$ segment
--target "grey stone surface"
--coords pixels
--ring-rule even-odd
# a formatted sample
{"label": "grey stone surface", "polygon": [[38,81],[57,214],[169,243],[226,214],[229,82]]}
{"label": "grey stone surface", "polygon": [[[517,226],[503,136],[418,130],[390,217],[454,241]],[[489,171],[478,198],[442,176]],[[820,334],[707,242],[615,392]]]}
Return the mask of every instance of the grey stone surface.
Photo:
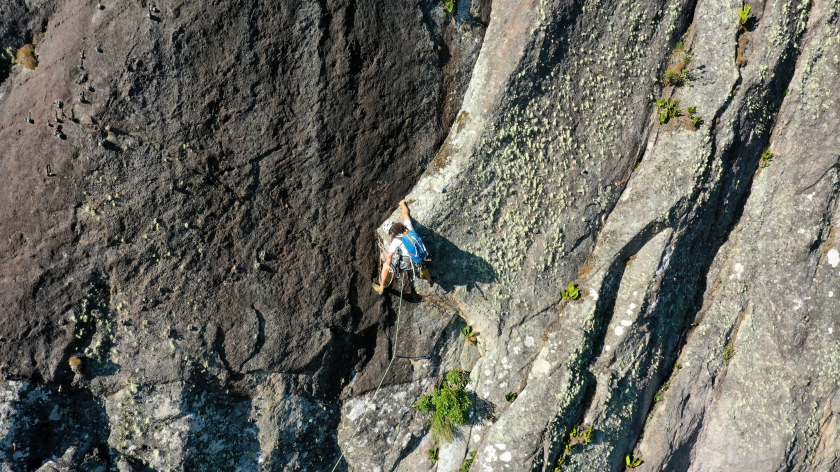
{"label": "grey stone surface", "polygon": [[355,468],[362,470],[393,470],[402,458],[404,449],[414,450],[418,445],[425,432],[425,418],[421,413],[414,410],[413,406],[431,385],[431,379],[425,379],[393,387],[386,387],[379,391],[349,400],[345,403],[342,413],[343,420],[339,427],[339,441],[345,441],[348,445],[344,451],[344,459]]}
{"label": "grey stone surface", "polygon": [[[408,196],[435,256],[444,260],[435,276],[447,293],[428,291],[425,295],[451,307],[482,332],[482,356],[470,370],[478,398],[493,403],[499,418],[475,434],[468,449],[478,451],[473,470],[552,470],[575,423],[594,427],[592,444],[572,446],[562,470],[622,470],[627,452],[644,461],[639,470],[834,470],[838,467],[833,386],[838,382],[830,337],[834,331],[832,262],[839,262],[835,242],[838,155],[835,134],[837,58],[826,52],[837,43],[837,4],[754,4],[754,19],[741,31],[736,20],[741,3],[699,1],[684,43],[694,53],[686,85],[646,92],[678,100],[683,110],[694,105],[704,122],[695,128],[684,117],[660,126],[648,108],[642,132],[615,132],[642,152],[635,169],[601,157],[589,168],[575,140],[599,141],[599,130],[585,126],[556,141],[564,116],[543,129],[533,97],[553,97],[552,91],[516,88],[516,79],[535,75],[524,46],[520,46],[520,59],[489,67],[500,86],[487,90],[480,67],[492,62],[495,35],[492,22],[472,82],[483,86],[480,99],[467,92],[461,116],[437,158],[442,166],[430,169]],[[557,293],[575,279],[587,295],[577,302],[560,302]],[[571,58],[553,70],[573,84],[586,84]],[[506,107],[508,97],[526,117],[513,127],[501,126]],[[741,35],[749,38],[746,66],[736,66],[734,50]],[[586,91],[570,104],[573,119],[586,120]],[[613,193],[592,192],[588,178],[618,184]],[[551,169],[544,166],[571,148],[579,158]],[[509,34],[528,14],[496,20]],[[777,156],[765,168],[758,158],[767,147]],[[510,407],[500,399],[509,388],[520,395]],[[482,155],[482,140],[504,142]],[[496,107],[470,108],[486,96]],[[495,2],[501,12],[521,3]],[[593,109],[611,88],[600,87]],[[593,228],[590,234],[573,223],[582,220]],[[552,234],[562,244],[552,258]],[[574,189],[588,205],[573,204]],[[565,170],[571,162],[580,166],[575,174]],[[679,20],[687,12],[671,5]],[[586,212],[600,206],[605,217]],[[594,26],[589,35],[607,34]],[[553,203],[564,211],[549,214]]]}
{"label": "grey stone surface", "polygon": [[[645,470],[719,470],[723,468],[750,470],[838,470],[837,413],[837,346],[836,339],[838,278],[837,243],[838,212],[837,137],[824,131],[840,126],[836,102],[838,63],[825,49],[837,43],[837,3],[815,3],[802,19],[803,35],[797,42],[797,67],[771,131],[769,146],[777,158],[756,174],[740,220],[719,252],[709,272],[703,306],[678,360],[682,367],[674,376],[661,404],[657,404],[637,450],[649,460]],[[770,24],[765,31],[774,32],[778,26]]]}

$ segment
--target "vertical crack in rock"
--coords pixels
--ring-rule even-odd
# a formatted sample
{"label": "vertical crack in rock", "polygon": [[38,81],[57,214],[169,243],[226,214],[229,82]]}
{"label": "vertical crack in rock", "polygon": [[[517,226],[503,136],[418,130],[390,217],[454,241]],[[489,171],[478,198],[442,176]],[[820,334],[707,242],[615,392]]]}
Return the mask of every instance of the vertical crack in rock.
{"label": "vertical crack in rock", "polygon": [[[708,428],[715,428],[715,413],[732,393],[731,386],[733,365],[739,365],[734,356],[744,355],[739,348],[739,339],[755,337],[747,334],[755,329],[744,326],[755,326],[751,320],[762,317],[766,310],[758,307],[764,303],[743,295],[746,288],[740,281],[762,276],[744,274],[744,262],[728,246],[738,246],[751,237],[745,226],[751,225],[750,209],[755,201],[761,201],[766,198],[761,186],[767,169],[762,164],[754,179],[749,179],[753,184],[750,192],[743,191],[744,196],[735,201],[735,210],[721,211],[722,216],[733,215],[735,227],[728,233],[730,227],[724,227],[729,240],[723,245],[710,269],[711,274],[706,283],[708,295],[704,298],[702,311],[694,322],[701,324],[689,336],[678,361],[682,369],[677,370],[670,382],[670,389],[664,396],[664,405],[658,405],[651,415],[650,421],[639,449],[641,455],[669,470],[713,470],[720,465],[706,456],[702,446],[704,437],[709,438]],[[785,49],[781,55],[778,79],[770,81],[771,86],[764,89],[781,90],[783,86],[791,87],[797,80],[789,75],[795,70],[789,63],[793,49]],[[788,102],[797,103],[788,96],[777,117],[772,100],[770,108],[775,129],[769,141],[771,150],[778,152],[778,132],[791,126],[790,113],[785,112]],[[740,151],[740,155],[747,155],[745,166],[754,168],[756,159],[761,150],[760,143],[746,148],[747,152]],[[737,416],[750,417],[752,431],[758,431],[755,426],[765,421],[752,412],[753,407]],[[759,468],[775,468],[772,452],[764,450]],[[732,276],[727,279],[720,272],[727,262],[734,265]],[[789,45],[799,41],[803,31],[802,26],[791,33]],[[715,339],[710,330],[718,334],[718,341],[711,352],[704,339]],[[734,181],[730,195],[738,193],[739,183],[733,176],[729,181]],[[725,304],[728,315],[724,319],[715,318]],[[755,117],[763,117],[765,113],[756,113],[751,105],[746,113]],[[691,464],[689,457],[707,457],[702,463]],[[743,463],[745,467],[756,467],[755,457]],[[706,351],[710,357],[706,359],[695,357],[700,350]],[[705,365],[706,375],[699,375],[697,364]],[[739,454],[726,455],[731,461],[738,461]],[[781,346],[787,342],[780,337],[773,344]],[[767,349],[768,345],[753,345],[757,349]],[[766,256],[758,253],[755,260],[760,261]],[[756,95],[766,93],[761,89],[756,89]],[[728,287],[736,284],[736,294]],[[791,457],[789,450],[783,454],[785,458]],[[773,9],[765,9],[765,14],[770,14]],[[815,267],[804,272],[808,274],[814,271]],[[762,288],[750,288],[762,293]],[[728,219],[718,218],[724,224]],[[700,329],[703,335],[694,335]],[[669,444],[668,448],[662,448],[662,444]],[[767,206],[767,211],[776,211]],[[728,216],[729,221],[733,221],[733,216]],[[721,367],[716,364],[725,361]],[[763,444],[768,438],[761,438]],[[818,166],[819,172],[825,172]],[[733,462],[726,465],[732,467]]]}

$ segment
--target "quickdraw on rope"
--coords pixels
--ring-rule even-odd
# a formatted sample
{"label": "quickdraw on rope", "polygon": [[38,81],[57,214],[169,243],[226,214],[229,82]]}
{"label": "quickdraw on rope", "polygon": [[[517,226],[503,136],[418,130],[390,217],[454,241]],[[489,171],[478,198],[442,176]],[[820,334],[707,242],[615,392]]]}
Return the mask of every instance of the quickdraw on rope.
{"label": "quickdraw on rope", "polygon": [[[398,357],[396,354],[399,332],[399,327],[401,310],[401,306],[404,284],[405,277],[401,277],[400,299],[398,307],[395,336],[392,351],[393,353],[389,363],[373,395],[371,402],[375,401],[378,394],[386,377],[387,376],[394,361]],[[369,408],[366,408],[353,434],[347,442],[350,445],[362,426],[365,417],[370,410]],[[331,472],[334,472],[344,457],[344,452],[342,451],[341,455],[334,466]]]}

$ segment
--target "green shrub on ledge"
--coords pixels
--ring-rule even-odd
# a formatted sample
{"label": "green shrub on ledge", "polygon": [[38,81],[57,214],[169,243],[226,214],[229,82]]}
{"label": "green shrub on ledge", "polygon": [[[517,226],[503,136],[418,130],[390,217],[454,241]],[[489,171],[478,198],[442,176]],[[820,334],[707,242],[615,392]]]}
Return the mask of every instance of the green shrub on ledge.
{"label": "green shrub on ledge", "polygon": [[469,379],[468,375],[457,370],[448,372],[442,386],[434,391],[432,395],[423,395],[415,405],[415,409],[432,414],[431,429],[433,437],[437,440],[443,442],[450,442],[454,436],[453,427],[467,424],[468,418],[468,412],[472,402],[465,388]]}

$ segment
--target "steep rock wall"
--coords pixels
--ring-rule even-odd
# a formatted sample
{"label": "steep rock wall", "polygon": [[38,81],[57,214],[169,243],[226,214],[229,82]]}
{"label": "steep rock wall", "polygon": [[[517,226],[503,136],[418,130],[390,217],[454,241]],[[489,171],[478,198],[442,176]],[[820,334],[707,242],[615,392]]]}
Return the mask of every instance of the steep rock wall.
{"label": "steep rock wall", "polygon": [[[40,65],[32,71],[15,64],[0,87],[3,186],[0,211],[0,359],[0,458],[2,470],[329,470],[455,471],[474,454],[473,470],[622,470],[628,453],[643,460],[638,470],[838,470],[837,387],[838,208],[838,2],[830,0],[753,4],[752,19],[739,29],[737,1],[500,0],[479,2],[401,4],[337,2],[122,4],[15,2],[2,13],[1,38],[14,48],[34,42]],[[368,289],[375,262],[374,227],[416,180],[406,198],[433,257],[434,288],[418,281],[381,299]],[[452,368],[470,371],[471,418],[450,443],[437,444],[428,432],[428,417],[411,406]],[[691,115],[658,121],[655,100],[670,99]],[[662,86],[662,73],[668,67],[688,71],[683,86]],[[574,425],[593,427],[591,444],[569,444]],[[580,300],[563,300],[559,293],[573,280],[582,288]],[[467,323],[480,333],[472,346],[458,332]]]}
{"label": "steep rock wall", "polygon": [[[838,162],[836,127],[837,2],[770,2],[753,5],[752,19],[739,28],[740,2],[699,1],[695,4],[669,3],[648,12],[657,22],[632,25],[651,5],[498,2],[462,111],[432,167],[408,196],[434,258],[433,273],[440,287],[420,289],[434,305],[415,309],[406,330],[425,334],[394,349],[437,353],[413,383],[389,387],[389,398],[369,414],[370,430],[406,457],[394,470],[416,470],[411,461],[453,472],[474,453],[473,470],[623,470],[627,453],[642,460],[639,470],[835,470],[837,466],[835,323],[836,319]],[[475,404],[471,421],[450,444],[436,444],[423,428],[427,418],[411,405],[438,384],[435,378],[453,367],[469,371]],[[381,453],[370,455],[370,439],[351,437],[349,429],[370,397],[347,402],[339,436],[357,470],[395,468]],[[459,317],[479,332],[477,347],[469,346],[455,330],[421,330],[439,319],[457,323]],[[653,98],[678,100],[684,115],[692,114],[660,122]],[[682,67],[688,62],[684,85],[660,87],[659,80],[666,66]],[[575,424],[594,428],[591,444],[566,446]],[[558,293],[575,280],[584,293],[580,301],[563,301]],[[565,31],[556,45],[548,32],[561,27]],[[426,457],[436,446],[441,459],[434,465]],[[687,26],[681,48],[670,51]],[[510,392],[519,394],[511,405],[503,397]],[[561,56],[543,54],[554,46]]]}
{"label": "steep rock wall", "polygon": [[[14,64],[0,87],[0,356],[9,402],[0,449],[4,470],[32,470],[76,444],[78,454],[115,466],[194,470],[226,469],[232,461],[249,470],[258,467],[312,466],[338,452],[333,434],[341,388],[374,357],[387,309],[368,287],[376,265],[373,229],[392,202],[409,189],[450,127],[481,45],[489,2],[461,2],[458,11],[447,15],[439,5],[350,1],[308,2],[17,1],[3,7],[0,28],[3,50],[32,43],[40,65],[33,71]],[[82,361],[75,375],[68,362],[77,353]]]}

